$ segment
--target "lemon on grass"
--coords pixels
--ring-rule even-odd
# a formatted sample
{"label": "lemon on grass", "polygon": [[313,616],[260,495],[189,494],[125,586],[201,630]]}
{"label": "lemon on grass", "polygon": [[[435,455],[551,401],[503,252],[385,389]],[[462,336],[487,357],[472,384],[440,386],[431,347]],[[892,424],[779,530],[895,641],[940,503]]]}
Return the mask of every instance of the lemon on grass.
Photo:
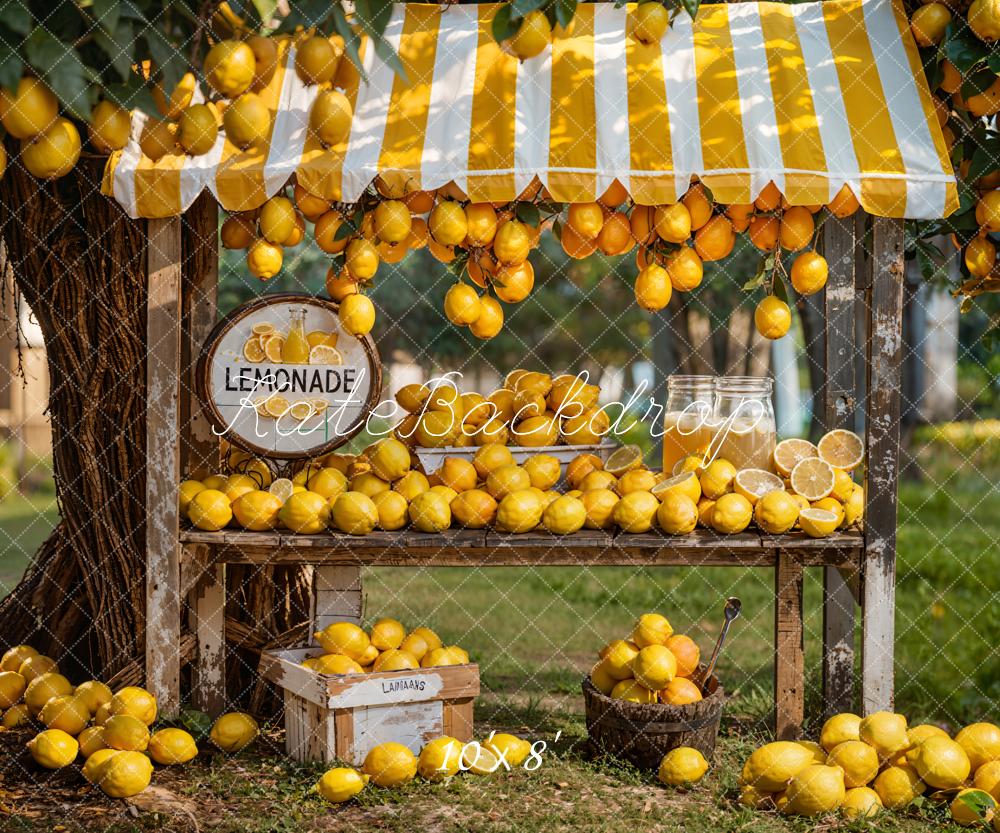
{"label": "lemon on grass", "polygon": [[878,814],[884,808],[877,792],[867,787],[858,787],[846,789],[844,800],[840,806],[840,810],[848,819],[869,818]]}
{"label": "lemon on grass", "polygon": [[104,741],[109,748],[124,751],[136,751],[141,752],[147,749],[150,737],[148,727],[144,722],[129,714],[111,715],[104,724],[102,730]]}
{"label": "lemon on grass", "polygon": [[800,505],[792,496],[782,490],[778,490],[767,493],[757,501],[754,510],[754,519],[758,527],[763,531],[769,534],[782,534],[793,528],[798,521],[800,510]]}
{"label": "lemon on grass", "polygon": [[151,758],[157,763],[163,765],[171,765],[182,764],[194,759],[198,753],[197,745],[192,735],[183,729],[175,728],[165,728],[156,732],[151,736],[147,749]]}
{"label": "lemon on grass", "polygon": [[102,748],[93,752],[85,758],[85,762],[82,768],[81,773],[86,781],[92,784],[96,784],[100,781],[105,767],[112,758],[121,753],[119,751],[108,748]]}
{"label": "lemon on grass", "polygon": [[322,630],[315,633],[315,637],[325,652],[332,654],[343,654],[356,661],[360,660],[365,654],[371,644],[369,635],[358,626],[349,622],[334,622]]}
{"label": "lemon on grass", "polygon": [[240,751],[251,743],[257,736],[259,732],[258,724],[250,715],[240,712],[232,712],[220,716],[212,726],[209,737],[213,744],[222,751],[231,753]]}
{"label": "lemon on grass", "polygon": [[750,523],[753,513],[753,506],[747,498],[735,493],[727,493],[718,498],[713,507],[711,515],[712,528],[717,532],[723,534],[735,534],[743,532]]}
{"label": "lemon on grass", "polygon": [[24,677],[15,671],[2,671],[0,674],[0,709],[7,709],[21,702],[28,684]]}
{"label": "lemon on grass", "polygon": [[36,762],[47,769],[59,769],[72,763],[77,756],[79,749],[77,740],[65,731],[58,729],[48,729],[39,733],[27,743],[27,748]]}
{"label": "lemon on grass", "polygon": [[903,809],[924,792],[926,786],[915,769],[907,764],[897,764],[883,769],[873,782],[872,787],[879,797],[884,807],[890,809]]}
{"label": "lemon on grass", "polygon": [[971,766],[969,758],[962,746],[952,739],[931,736],[920,744],[914,762],[914,767],[922,780],[930,786],[939,789],[952,789],[962,786],[970,774]]}
{"label": "lemon on grass", "polygon": [[505,761],[511,768],[520,766],[527,758],[531,751],[532,746],[529,741],[507,733],[495,733],[483,743],[483,747],[495,753],[499,760]]}
{"label": "lemon on grass", "polygon": [[373,747],[366,756],[362,768],[363,773],[369,776],[372,782],[381,787],[392,787],[401,785],[411,780],[417,772],[417,759],[407,747],[397,742],[388,742]]}
{"label": "lemon on grass", "polygon": [[648,492],[637,491],[628,494],[621,498],[615,507],[612,516],[616,526],[624,532],[629,533],[643,533],[649,531],[653,526],[660,503],[655,496]]}
{"label": "lemon on grass", "polygon": [[882,761],[889,760],[893,755],[906,749],[909,744],[907,733],[907,722],[904,715],[884,711],[880,711],[868,715],[862,719],[859,725],[859,739],[873,746]]}
{"label": "lemon on grass", "polygon": [[555,498],[545,509],[541,520],[548,532],[560,535],[571,534],[581,529],[586,521],[587,517],[587,509],[579,498],[565,495]]}
{"label": "lemon on grass", "polygon": [[761,746],[750,755],[743,768],[740,780],[741,785],[753,787],[763,792],[772,793],[783,790],[791,779],[803,769],[813,763],[813,752],[798,744],[790,741],[777,741]]}
{"label": "lemon on grass", "polygon": [[879,771],[879,757],[874,747],[860,740],[847,740],[833,747],[828,756],[827,763],[839,767],[843,770],[845,787],[852,788],[865,786],[873,780]]}
{"label": "lemon on grass", "polygon": [[657,511],[657,519],[660,529],[670,535],[683,535],[692,532],[698,524],[698,511],[696,503],[686,495],[675,492],[671,492],[664,497]]}
{"label": "lemon on grass", "polygon": [[794,775],[787,789],[788,804],[787,811],[793,814],[807,816],[815,816],[834,811],[839,807],[845,796],[844,772],[838,767],[819,764],[811,764]]}
{"label": "lemon on grass", "polygon": [[329,770],[323,774],[316,785],[316,790],[323,799],[331,803],[345,803],[360,793],[369,781],[369,776],[361,773],[352,768],[342,767],[337,767]]}
{"label": "lemon on grass", "polygon": [[972,771],[976,772],[983,765],[992,761],[1000,761],[1000,727],[992,723],[980,722],[963,727],[955,737],[955,742],[959,744],[966,753],[970,761]]}
{"label": "lemon on grass", "polygon": [[434,739],[425,744],[420,753],[417,763],[417,772],[424,779],[430,781],[440,781],[458,774],[464,744],[454,738],[449,736],[444,736]]}
{"label": "lemon on grass", "polygon": [[657,775],[659,781],[665,785],[676,786],[689,786],[695,784],[703,778],[708,769],[708,763],[700,751],[690,747],[683,746],[670,750],[661,760]]}
{"label": "lemon on grass", "polygon": [[655,691],[649,689],[633,678],[629,678],[616,683],[609,696],[614,699],[619,699],[642,704],[651,704],[656,702],[657,695]]}
{"label": "lemon on grass", "polygon": [[106,763],[98,769],[99,775],[96,782],[107,795],[114,798],[125,798],[139,794],[149,785],[154,767],[148,757],[140,752],[132,751],[119,751],[108,759]]}

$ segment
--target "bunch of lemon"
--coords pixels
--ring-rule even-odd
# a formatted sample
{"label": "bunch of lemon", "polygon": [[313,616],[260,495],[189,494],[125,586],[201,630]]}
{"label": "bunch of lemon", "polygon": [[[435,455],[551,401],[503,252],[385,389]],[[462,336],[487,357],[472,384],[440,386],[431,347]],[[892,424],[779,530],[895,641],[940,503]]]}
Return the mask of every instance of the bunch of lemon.
{"label": "bunch of lemon", "polygon": [[384,788],[399,787],[411,781],[418,775],[429,782],[445,782],[462,772],[483,776],[520,767],[531,753],[532,746],[528,741],[508,733],[492,733],[485,741],[465,744],[451,736],[442,736],[429,741],[422,747],[419,755],[415,755],[407,746],[397,742],[386,742],[373,747],[367,754],[360,770],[348,767],[331,768],[320,778],[315,787],[320,796],[331,803],[343,803],[358,795],[369,782]]}
{"label": "bunch of lemon", "polygon": [[817,816],[839,811],[851,819],[872,817],[887,809],[903,809],[930,789],[931,799],[949,803],[951,818],[963,826],[984,826],[991,821],[1000,830],[996,809],[1000,794],[1000,727],[988,722],[967,725],[953,737],[937,725],[925,724],[909,727],[905,715],[879,711],[864,718],[850,713],[837,714],[824,723],[818,741],[782,741],[766,744],[752,753],[742,769],[740,802],[746,806],[802,816]]}
{"label": "bunch of lemon", "polygon": [[[157,717],[157,704],[153,695],[141,687],[127,686],[114,692],[104,683],[92,679],[75,686],[60,672],[56,662],[27,644],[10,648],[0,659],[0,707],[3,711],[2,725],[8,729],[44,726],[26,745],[38,765],[53,770],[71,765],[78,757],[84,761],[81,774],[111,797],[124,798],[140,793],[150,784],[154,763],[165,766],[187,763],[199,753],[193,737],[183,729],[169,727],[150,731]],[[257,725],[249,715],[232,713],[219,717],[209,734],[214,744],[225,752],[239,751],[257,735]]]}
{"label": "bunch of lemon", "polygon": [[350,622],[334,622],[314,635],[323,653],[305,659],[301,664],[317,673],[335,675],[410,670],[418,668],[469,664],[469,654],[458,645],[444,646],[439,636],[431,629],[423,626],[415,628],[408,633],[400,621],[390,618],[381,618],[374,622],[368,632]]}
{"label": "bunch of lemon", "polygon": [[610,429],[610,420],[606,412],[598,407],[600,387],[586,382],[584,377],[516,369],[507,374],[502,387],[486,395],[475,392],[461,393],[447,381],[432,387],[419,383],[407,384],[396,393],[396,401],[407,414],[394,429],[394,436],[409,446],[426,448],[467,447],[509,443],[516,446],[536,448],[560,444],[581,446],[597,444]]}
{"label": "bunch of lemon", "polygon": [[600,692],[613,698],[644,704],[661,703],[678,706],[696,703],[703,699],[700,686],[691,679],[699,667],[700,653],[698,645],[688,635],[675,633],[669,621],[660,613],[647,613],[640,616],[628,638],[614,640],[600,650],[599,659],[590,672],[590,681]]}

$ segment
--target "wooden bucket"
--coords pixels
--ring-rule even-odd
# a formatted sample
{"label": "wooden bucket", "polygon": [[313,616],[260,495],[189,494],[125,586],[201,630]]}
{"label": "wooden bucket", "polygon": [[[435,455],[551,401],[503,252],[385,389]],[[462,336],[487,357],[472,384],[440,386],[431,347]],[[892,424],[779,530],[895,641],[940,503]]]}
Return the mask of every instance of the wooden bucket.
{"label": "wooden bucket", "polygon": [[699,749],[709,760],[714,752],[724,701],[724,691],[714,675],[707,685],[709,694],[697,703],[680,706],[661,704],[641,704],[609,697],[603,694],[585,676],[582,686],[585,700],[586,722],[590,740],[597,750],[627,760],[641,768],[648,769],[657,768],[664,754],[677,747],[687,746]]}

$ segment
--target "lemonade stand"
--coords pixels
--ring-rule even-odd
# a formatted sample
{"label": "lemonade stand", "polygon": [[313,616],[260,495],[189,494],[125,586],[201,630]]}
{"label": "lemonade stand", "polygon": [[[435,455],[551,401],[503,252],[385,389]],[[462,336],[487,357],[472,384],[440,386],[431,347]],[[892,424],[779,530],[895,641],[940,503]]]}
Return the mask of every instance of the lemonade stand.
{"label": "lemonade stand", "polygon": [[[695,21],[680,15],[659,43],[643,44],[626,36],[633,7],[581,4],[573,28],[538,56],[521,61],[500,49],[489,32],[496,7],[395,4],[385,33],[407,72],[399,74],[372,49],[361,51],[362,71],[337,76],[352,115],[345,134],[324,144],[308,124],[320,90],[296,73],[296,45],[283,45],[277,72],[261,92],[270,120],[266,143],[243,151],[221,132],[206,154],[169,153],[152,162],[135,137],[109,164],[105,186],[129,216],[145,218],[148,283],[147,594],[147,683],[167,713],[180,706],[184,607],[195,639],[193,700],[212,714],[224,708],[226,568],[313,565],[313,618],[361,620],[363,570],[372,566],[464,567],[626,565],[690,567],[713,565],[770,570],[774,577],[775,720],[778,738],[797,736],[804,713],[803,575],[806,569],[822,569],[824,710],[849,710],[853,699],[855,621],[861,619],[861,703],[865,712],[892,708],[893,624],[903,282],[903,219],[944,217],[957,207],[956,186],[914,44],[900,8],[887,0],[835,0],[792,6],[768,3],[703,6]],[[570,221],[558,220],[564,250],[582,258],[598,246],[581,235],[601,197],[618,187],[619,225],[633,234],[647,206],[677,206],[695,178],[714,200],[693,245],[706,261],[727,255],[740,211],[762,212],[759,234],[768,235],[767,212],[786,212],[780,234],[795,232],[789,215],[798,207],[837,204],[846,186],[865,210],[834,212],[824,220],[819,247],[830,269],[821,303],[825,313],[822,423],[829,430],[853,426],[856,409],[864,408],[867,458],[863,529],[847,529],[822,538],[748,530],[725,536],[703,527],[683,536],[582,529],[569,535],[454,528],[432,533],[407,528],[358,536],[332,530],[304,535],[282,530],[190,528],[178,509],[177,483],[218,469],[218,425],[234,428],[210,391],[226,388],[226,370],[213,357],[240,359],[254,325],[278,320],[241,309],[243,330],[215,329],[219,210],[251,213],[293,183],[299,210],[316,218],[315,238],[325,251],[345,253],[348,273],[369,272],[366,238],[339,236],[320,219],[333,206],[361,227],[369,211],[386,231],[378,250],[383,261],[401,255],[388,211],[379,215],[375,204],[432,194],[414,216],[427,214],[433,251],[443,259],[466,257],[469,277],[507,268],[493,292],[508,302],[526,273],[493,243],[500,265],[479,259],[487,250],[448,230],[464,204],[489,205],[540,229],[538,212],[569,203]],[[376,350],[363,326],[347,325],[341,313],[338,344],[356,351],[348,363],[370,369],[362,411],[372,409],[381,392]],[[302,458],[325,453],[352,435],[354,422],[333,438],[284,441],[295,447],[234,442],[258,454]],[[480,315],[463,317],[467,294],[456,292],[445,311],[475,332]],[[334,269],[327,287],[343,307],[356,296]],[[266,246],[248,239],[250,268],[266,274]],[[657,287],[644,283],[635,293],[646,309],[661,309]],[[373,186],[402,180],[400,199]],[[857,310],[868,324],[863,339],[854,335]],[[864,386],[856,376],[855,355],[864,355]],[[671,252],[652,247],[649,261]],[[773,188],[780,198],[761,209]],[[291,334],[283,348],[295,360]],[[491,316],[502,306],[489,296]]]}

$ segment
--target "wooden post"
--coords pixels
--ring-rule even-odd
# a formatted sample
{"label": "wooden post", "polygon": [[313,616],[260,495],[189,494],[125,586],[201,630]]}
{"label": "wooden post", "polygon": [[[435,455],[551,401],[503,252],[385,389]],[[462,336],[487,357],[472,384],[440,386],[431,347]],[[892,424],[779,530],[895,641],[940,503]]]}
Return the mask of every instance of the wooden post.
{"label": "wooden post", "polygon": [[775,572],[775,657],[774,662],[775,730],[776,738],[780,740],[796,739],[800,736],[804,713],[804,656],[803,633],[803,566],[793,553],[778,550]]}
{"label": "wooden post", "polygon": [[[841,428],[853,429],[855,402],[854,364],[855,344],[854,332],[855,288],[855,220],[851,217],[844,219],[828,218],[823,227],[824,254],[829,264],[829,276],[825,291],[825,379],[823,387],[824,423],[826,430]],[[851,590],[838,569],[827,566],[824,570],[823,612],[823,697],[824,717],[851,710],[853,697],[855,603]]]}
{"label": "wooden post", "polygon": [[862,603],[862,713],[892,709],[894,676],[895,559],[899,457],[900,377],[902,346],[901,334],[904,266],[902,220],[872,217],[872,277],[868,324],[868,371],[866,419],[866,500]]}
{"label": "wooden post", "polygon": [[211,566],[202,572],[189,594],[189,624],[197,639],[197,654],[194,669],[192,689],[192,705],[214,717],[226,709],[225,628],[225,565],[221,563]]}
{"label": "wooden post", "polygon": [[177,713],[180,703],[180,556],[177,488],[180,478],[179,428],[179,389],[181,354],[181,217],[147,222],[147,263],[148,285],[147,320],[146,566],[146,686],[157,698],[160,712],[166,716]]}

